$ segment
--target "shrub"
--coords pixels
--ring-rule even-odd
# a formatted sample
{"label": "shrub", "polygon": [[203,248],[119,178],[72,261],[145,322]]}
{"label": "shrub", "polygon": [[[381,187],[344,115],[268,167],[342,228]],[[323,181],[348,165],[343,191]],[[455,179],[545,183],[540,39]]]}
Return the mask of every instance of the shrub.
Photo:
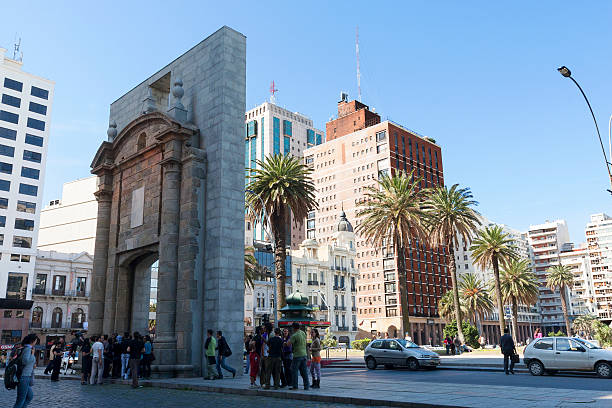
{"label": "shrub", "polygon": [[[465,321],[462,321],[462,327],[466,344],[475,349],[480,347],[478,340],[479,334],[477,328]],[[445,326],[444,331],[444,335],[450,337],[452,340],[457,334],[457,328],[456,321],[454,320]]]}
{"label": "shrub", "polygon": [[322,347],[327,348],[332,347],[336,347],[338,344],[337,340],[333,338],[330,331],[327,327],[325,335],[321,342]]}
{"label": "shrub", "polygon": [[564,333],[560,330],[556,333],[552,331],[548,333],[548,337],[560,337],[565,336],[565,333]]}
{"label": "shrub", "polygon": [[358,350],[364,350],[371,341],[372,340],[368,338],[364,338],[366,339],[356,340],[351,343],[352,348]]}

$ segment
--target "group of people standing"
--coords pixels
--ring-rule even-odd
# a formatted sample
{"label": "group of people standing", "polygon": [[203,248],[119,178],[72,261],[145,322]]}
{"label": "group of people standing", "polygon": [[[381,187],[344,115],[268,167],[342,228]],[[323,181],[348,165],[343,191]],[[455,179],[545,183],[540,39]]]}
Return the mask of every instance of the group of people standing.
{"label": "group of people standing", "polygon": [[[255,330],[255,335],[249,335],[245,338],[246,374],[250,375],[250,388],[257,388],[270,389],[272,378],[274,389],[289,387],[293,390],[298,390],[298,373],[302,377],[304,389],[315,388],[320,388],[321,348],[321,342],[318,330],[314,328],[310,330],[312,342],[307,345],[305,327],[300,327],[299,323],[293,323],[290,332],[288,328],[273,328],[272,323],[267,323],[263,326],[258,326]],[[310,357],[311,382],[309,383],[307,361]],[[259,376],[259,385],[256,384]]]}
{"label": "group of people standing", "polygon": [[154,359],[152,340],[148,335],[143,337],[137,331],[132,334],[126,332],[123,336],[114,333],[109,339],[108,335],[100,336],[92,336],[87,339],[83,339],[79,349],[82,362],[81,384],[103,384],[103,379],[107,377],[128,379],[131,374],[132,387],[139,388],[138,377],[151,378],[151,364]]}
{"label": "group of people standing", "polygon": [[446,350],[446,355],[460,355],[462,352],[462,344],[460,340],[456,335],[452,340],[450,336],[446,336],[443,342]]}
{"label": "group of people standing", "polygon": [[236,370],[227,364],[226,360],[232,353],[231,349],[221,331],[217,331],[216,338],[213,334],[213,330],[209,329],[207,331],[207,338],[204,345],[205,354],[207,361],[207,367],[205,379],[213,380],[216,379],[224,379],[222,369],[224,369],[232,374],[233,379],[236,375]]}

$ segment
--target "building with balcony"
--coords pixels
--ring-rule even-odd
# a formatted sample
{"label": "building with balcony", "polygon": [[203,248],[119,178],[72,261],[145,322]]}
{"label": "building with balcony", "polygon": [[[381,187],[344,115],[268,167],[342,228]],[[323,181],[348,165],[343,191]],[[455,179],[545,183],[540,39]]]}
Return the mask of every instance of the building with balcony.
{"label": "building with balcony", "polygon": [[[328,244],[333,240],[340,213],[343,209],[348,217],[358,227],[360,221],[357,213],[368,187],[376,187],[378,179],[383,175],[414,171],[415,179],[420,178],[419,188],[428,188],[444,184],[441,148],[434,141],[389,120],[384,121],[366,105],[356,101],[350,101],[344,93],[337,105],[338,117],[327,122],[327,142],[304,151],[305,164],[312,168],[316,190],[315,197],[320,207],[307,216],[306,238],[315,240],[319,245]],[[413,240],[405,255],[408,311],[400,310],[398,289],[397,258],[390,241],[381,246],[372,245],[364,236],[357,235],[355,240],[356,254],[355,262],[359,273],[356,302],[359,337],[380,333],[403,337],[401,313],[409,312],[412,330],[410,336],[419,344],[441,344],[444,321],[439,317],[437,307],[439,298],[451,287],[451,281],[447,268],[444,248],[429,248],[426,243]]]}
{"label": "building with balcony", "polygon": [[587,225],[585,231],[592,276],[594,312],[606,323],[612,323],[612,217],[602,213],[591,215],[590,221]]}
{"label": "building with balcony", "polygon": [[91,287],[91,279],[93,264],[93,257],[86,252],[78,253],[61,253],[53,251],[38,251],[37,256],[35,285],[32,291],[32,297],[33,303],[30,322],[31,331],[39,335],[42,344],[46,344],[59,337],[64,337],[77,330],[87,330],[87,325],[89,298]]}
{"label": "building with balcony", "polygon": [[329,242],[319,244],[315,239],[307,239],[302,242],[299,249],[292,251],[292,282],[293,290],[298,291],[308,297],[309,305],[313,308],[316,320],[330,322],[330,332],[341,342],[347,343],[355,340],[358,331],[357,322],[357,307],[356,300],[358,271],[355,264],[356,252],[356,239],[353,227],[342,210],[332,238]]}
{"label": "building with balcony", "polygon": [[[565,330],[565,325],[561,305],[561,300],[559,291],[551,291],[546,285],[547,271],[551,266],[560,264],[560,254],[562,249],[567,248],[570,242],[568,229],[565,220],[558,220],[554,221],[547,221],[543,224],[531,225],[528,231],[528,237],[534,268],[534,272],[538,280],[539,288],[539,299],[542,331],[546,334],[551,331]],[[570,295],[568,291],[568,300]]]}
{"label": "building with balcony", "polygon": [[[483,269],[475,265],[470,248],[471,243],[466,242],[460,237],[459,245],[455,250],[456,264],[458,279],[461,280],[462,276],[467,274],[472,273],[479,277],[483,283],[488,284],[494,282],[494,273],[492,267]],[[533,333],[536,328],[540,326],[541,320],[538,303],[531,305],[519,305],[518,322],[518,341],[524,342],[528,338],[533,338]],[[478,216],[481,224],[480,228],[499,226],[503,229],[504,233],[508,234],[521,259],[528,259],[532,264],[531,255],[531,250],[527,236],[527,233],[519,231],[504,224],[496,223],[483,216]],[[499,315],[496,306],[493,311],[485,316],[483,323],[484,336],[489,344],[498,344],[500,336],[498,321],[499,321]],[[505,305],[505,315],[507,319],[511,319],[511,305]],[[511,326],[509,320],[507,326]]]}
{"label": "building with balcony", "polygon": [[595,314],[594,291],[590,261],[589,251],[585,244],[578,248],[574,249],[572,244],[567,244],[564,249],[560,252],[559,257],[561,264],[569,267],[574,277],[574,285],[569,289],[568,306],[568,311],[571,317],[576,317],[582,315]]}

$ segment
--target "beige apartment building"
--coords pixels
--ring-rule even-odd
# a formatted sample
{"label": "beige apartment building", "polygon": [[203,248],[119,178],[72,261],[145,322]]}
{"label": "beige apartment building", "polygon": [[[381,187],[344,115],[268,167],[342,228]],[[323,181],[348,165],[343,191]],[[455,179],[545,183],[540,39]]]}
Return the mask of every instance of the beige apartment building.
{"label": "beige apartment building", "polygon": [[[414,170],[415,177],[422,177],[421,189],[443,184],[441,149],[433,139],[427,138],[390,121],[381,121],[380,116],[358,101],[349,101],[344,98],[338,104],[338,118],[327,123],[327,143],[304,150],[305,163],[314,170],[313,176],[319,208],[308,215],[306,234],[307,239],[314,239],[321,244],[332,242],[342,209],[348,219],[354,220],[357,231],[360,221],[356,214],[358,207],[363,201],[367,187],[376,187],[379,175]],[[402,337],[400,301],[398,297],[397,260],[390,241],[386,247],[374,247],[357,233],[356,242],[356,265],[359,272],[356,298],[358,338],[380,333]],[[443,322],[438,316],[437,304],[439,299],[452,285],[447,271],[444,251],[440,249],[431,249],[416,240],[406,252],[408,302],[412,329],[409,334],[418,344],[441,344]]]}

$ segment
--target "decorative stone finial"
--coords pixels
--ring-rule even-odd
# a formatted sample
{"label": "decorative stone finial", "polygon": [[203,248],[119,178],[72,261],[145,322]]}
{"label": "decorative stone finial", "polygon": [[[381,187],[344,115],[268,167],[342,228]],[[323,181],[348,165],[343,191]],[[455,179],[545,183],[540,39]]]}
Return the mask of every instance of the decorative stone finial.
{"label": "decorative stone finial", "polygon": [[145,107],[145,109],[143,113],[148,114],[146,113],[151,113],[157,110],[155,100],[153,96],[152,89],[151,87],[148,87],[148,91],[147,96],[143,101],[143,103]]}
{"label": "decorative stone finial", "polygon": [[183,84],[182,80],[177,78],[174,81],[172,89],[172,94],[174,98],[174,102],[172,106],[168,111],[171,116],[178,121],[183,123],[187,121],[187,111],[181,101],[184,94]]}
{"label": "decorative stone finial", "polygon": [[109,127],[107,130],[108,141],[112,142],[115,138],[117,135],[117,125],[115,121],[110,121],[109,126]]}

